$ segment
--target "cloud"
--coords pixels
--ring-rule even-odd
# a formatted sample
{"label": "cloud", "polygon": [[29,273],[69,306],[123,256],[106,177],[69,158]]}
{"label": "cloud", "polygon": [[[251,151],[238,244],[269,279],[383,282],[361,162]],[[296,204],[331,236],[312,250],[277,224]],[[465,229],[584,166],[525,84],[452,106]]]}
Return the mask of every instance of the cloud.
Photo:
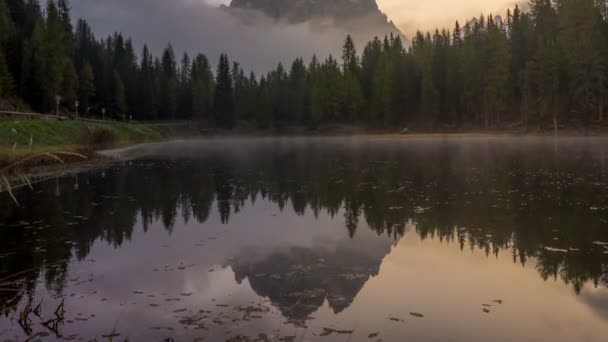
{"label": "cloud", "polygon": [[598,287],[596,288],[585,288],[583,292],[579,295],[578,299],[589,306],[591,310],[604,320],[608,320],[608,291],[606,288]]}
{"label": "cloud", "polygon": [[[252,69],[258,72],[265,72],[276,66],[278,62],[289,63],[297,57],[304,57],[307,61],[315,52],[320,58],[331,54],[338,55],[347,32],[334,26],[330,23],[309,22],[295,25],[281,24],[260,16],[250,17],[246,24],[216,6],[229,2],[225,0],[91,0],[79,0],[72,2],[73,17],[87,19],[98,38],[119,32],[131,37],[136,48],[140,50],[145,42],[157,56],[170,41],[177,52],[204,53],[213,62],[217,61],[221,52],[229,53],[231,60],[238,60],[246,70]],[[361,42],[371,39],[363,32],[359,38]]]}
{"label": "cloud", "polygon": [[455,21],[459,20],[461,24],[474,17],[478,17],[482,13],[487,15],[492,14],[499,14],[503,16],[508,8],[512,8],[517,4],[527,4],[527,0],[461,0],[457,1],[451,0],[427,0],[423,1],[415,0],[377,0],[378,5],[384,12],[388,13],[390,18],[394,20],[397,26],[407,35],[413,35],[417,30],[428,31],[432,31],[436,28],[453,28]]}

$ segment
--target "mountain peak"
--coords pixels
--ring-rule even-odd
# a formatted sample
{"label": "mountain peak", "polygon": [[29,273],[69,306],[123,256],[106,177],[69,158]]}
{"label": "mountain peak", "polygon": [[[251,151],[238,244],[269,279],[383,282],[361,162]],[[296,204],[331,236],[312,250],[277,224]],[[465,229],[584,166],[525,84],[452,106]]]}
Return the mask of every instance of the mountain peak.
{"label": "mountain peak", "polygon": [[[354,34],[360,33],[370,37],[389,35],[390,33],[401,34],[399,30],[380,10],[375,0],[233,0],[227,9],[234,13],[247,13],[254,11],[279,22],[297,24],[308,22],[317,23],[323,23],[329,20],[336,28],[341,28]],[[248,15],[241,15],[247,21]]]}
{"label": "mountain peak", "polygon": [[272,18],[279,19],[285,19],[293,23],[297,23],[307,21],[317,17],[330,17],[334,19],[344,19],[368,15],[375,12],[380,12],[375,0],[232,0],[230,7],[232,8],[247,9],[260,11]]}

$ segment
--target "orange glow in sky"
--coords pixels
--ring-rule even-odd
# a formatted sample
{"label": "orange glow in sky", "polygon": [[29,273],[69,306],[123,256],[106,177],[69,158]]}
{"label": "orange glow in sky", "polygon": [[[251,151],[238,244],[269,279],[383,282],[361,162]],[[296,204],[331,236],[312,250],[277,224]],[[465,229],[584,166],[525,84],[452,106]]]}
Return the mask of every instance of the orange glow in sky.
{"label": "orange glow in sky", "polygon": [[505,0],[427,0],[423,1],[415,0],[377,0],[379,7],[408,37],[418,29],[425,31],[443,27],[452,28],[457,19],[462,23],[473,17],[478,17],[481,13],[488,14],[500,15],[504,16],[506,9],[514,7],[516,3],[527,3],[527,1]]}

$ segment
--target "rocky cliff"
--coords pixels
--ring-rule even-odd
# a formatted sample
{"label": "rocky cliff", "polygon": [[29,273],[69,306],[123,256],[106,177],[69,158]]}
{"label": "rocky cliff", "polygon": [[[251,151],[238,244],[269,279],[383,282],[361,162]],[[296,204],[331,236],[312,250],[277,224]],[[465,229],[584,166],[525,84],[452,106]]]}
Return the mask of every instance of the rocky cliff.
{"label": "rocky cliff", "polygon": [[232,0],[231,4],[226,9],[236,15],[240,15],[245,21],[250,20],[252,13],[261,14],[278,22],[293,24],[310,23],[318,28],[329,27],[341,29],[356,35],[363,36],[367,39],[374,36],[382,36],[392,34],[402,34],[399,30],[380,10],[375,0]]}

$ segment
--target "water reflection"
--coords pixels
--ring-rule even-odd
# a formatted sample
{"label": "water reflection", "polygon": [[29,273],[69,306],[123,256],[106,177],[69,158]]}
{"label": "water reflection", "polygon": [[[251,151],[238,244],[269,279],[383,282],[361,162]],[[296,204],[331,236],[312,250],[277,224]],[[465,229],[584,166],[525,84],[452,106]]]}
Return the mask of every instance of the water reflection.
{"label": "water reflection", "polygon": [[279,248],[273,250],[249,248],[242,251],[228,263],[234,272],[237,283],[242,283],[244,279],[248,280],[251,287],[259,296],[269,298],[272,304],[278,307],[284,317],[294,324],[303,325],[326,301],[334,313],[338,314],[350,306],[359,292],[370,278],[378,275],[381,263],[386,255],[391,251],[392,241],[388,238],[373,238],[373,236],[355,237],[350,240],[328,241],[315,241],[312,246]]}
{"label": "water reflection", "polygon": [[[0,299],[5,317],[15,317],[35,294],[41,279],[49,297],[62,298],[68,289],[84,281],[100,284],[90,276],[74,280],[70,269],[84,264],[91,269],[103,268],[88,257],[101,240],[114,249],[103,255],[124,253],[130,262],[157,272],[172,272],[200,263],[189,248],[154,257],[156,264],[133,251],[139,242],[164,253],[166,237],[148,238],[159,233],[152,228],[160,223],[169,237],[191,226],[202,231],[188,231],[190,239],[204,233],[215,213],[225,229],[233,228],[239,219],[244,230],[235,231],[212,253],[215,242],[209,235],[199,241],[182,238],[191,247],[209,248],[204,257],[232,270],[237,286],[245,283],[260,297],[265,297],[291,324],[302,328],[326,302],[334,314],[344,313],[369,281],[378,275],[383,261],[408,230],[414,230],[419,238],[457,246],[463,251],[480,251],[495,259],[501,253],[510,255],[513,262],[525,265],[532,263],[543,280],[558,279],[578,292],[608,285],[608,199],[604,140],[521,140],[480,138],[470,140],[304,139],[211,140],[146,147],[144,156],[104,169],[64,177],[35,185],[34,191],[17,192],[20,209],[7,198],[0,198]],[[605,318],[605,292],[584,291],[580,298]],[[289,227],[297,220],[288,213],[311,221],[299,230]],[[340,221],[346,234],[327,229],[328,222]],[[185,263],[160,266],[164,259],[177,260],[177,254]],[[125,260],[103,261],[104,266],[120,264]],[[133,295],[132,289],[121,294],[127,302]],[[142,150],[131,150],[126,153],[138,155]],[[282,220],[281,226],[271,220]]]}

